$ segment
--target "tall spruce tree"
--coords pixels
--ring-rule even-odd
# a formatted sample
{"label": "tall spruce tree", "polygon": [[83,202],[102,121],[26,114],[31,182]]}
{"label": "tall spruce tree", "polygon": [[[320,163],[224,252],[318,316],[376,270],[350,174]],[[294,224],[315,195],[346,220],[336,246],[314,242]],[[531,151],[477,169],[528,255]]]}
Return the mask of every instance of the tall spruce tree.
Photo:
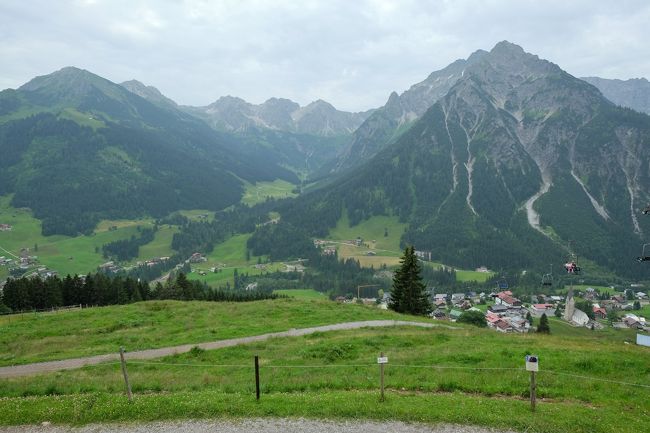
{"label": "tall spruce tree", "polygon": [[550,334],[550,330],[549,323],[548,319],[545,313],[541,315],[540,321],[537,330],[538,333],[543,333]]}
{"label": "tall spruce tree", "polygon": [[394,275],[389,306],[394,311],[416,315],[428,315],[431,311],[431,306],[426,288],[420,275],[421,270],[413,246],[407,246],[401,259],[401,265]]}

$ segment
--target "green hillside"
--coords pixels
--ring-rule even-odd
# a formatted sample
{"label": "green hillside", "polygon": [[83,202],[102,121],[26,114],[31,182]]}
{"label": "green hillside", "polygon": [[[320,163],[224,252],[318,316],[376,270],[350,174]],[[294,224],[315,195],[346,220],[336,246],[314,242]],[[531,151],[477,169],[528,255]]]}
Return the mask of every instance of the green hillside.
{"label": "green hillside", "polygon": [[[377,328],[318,333],[303,337],[281,338],[213,351],[194,350],[188,353],[150,361],[127,361],[135,402],[127,403],[119,363],[110,363],[75,370],[0,380],[0,425],[44,422],[84,424],[93,422],[264,416],[349,419],[386,419],[435,423],[442,422],[488,426],[496,429],[548,433],[628,433],[644,431],[646,415],[650,409],[650,351],[630,343],[635,333],[612,329],[602,332],[573,328],[571,335],[559,332],[559,324],[551,320],[551,335],[507,334],[455,324],[457,329]],[[26,350],[35,359],[49,359],[56,349],[29,344],[35,334],[47,332],[48,338],[72,342],[75,335],[81,335],[83,341],[58,357],[101,350],[115,350],[121,343],[130,348],[206,338],[212,340],[344,320],[393,317],[390,313],[366,307],[325,302],[285,299],[244,304],[156,302],[31,317],[9,324],[10,336],[27,339]],[[529,375],[523,368],[525,354],[539,355],[537,412],[531,413],[527,399]],[[379,402],[379,373],[375,358],[382,352],[390,359],[385,371],[386,402]],[[255,402],[252,357],[260,358],[261,401]],[[101,324],[102,333],[88,334],[87,329]],[[148,328],[148,320],[158,324],[162,332]]]}
{"label": "green hillside", "polygon": [[348,321],[379,319],[414,319],[391,312],[354,304],[339,304],[325,300],[276,299],[278,300],[242,303],[159,301],[141,302],[124,306],[114,306],[39,314],[0,316],[0,365],[9,365],[93,355],[113,352],[123,345],[130,351],[217,340]]}

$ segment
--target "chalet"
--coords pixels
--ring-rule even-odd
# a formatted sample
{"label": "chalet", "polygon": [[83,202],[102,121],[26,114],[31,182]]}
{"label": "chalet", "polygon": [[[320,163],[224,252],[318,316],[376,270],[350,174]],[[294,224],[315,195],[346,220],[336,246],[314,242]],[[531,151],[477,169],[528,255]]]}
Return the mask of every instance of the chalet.
{"label": "chalet", "polygon": [[642,292],[636,292],[635,295],[636,299],[641,300],[643,300],[648,299],[648,295],[646,293]]}
{"label": "chalet", "polygon": [[442,310],[441,309],[437,309],[431,313],[430,316],[431,317],[438,320],[443,320],[447,318],[447,317],[446,313]]}
{"label": "chalet", "polygon": [[10,231],[12,230],[12,226],[8,224],[0,224],[0,231]]}
{"label": "chalet", "polygon": [[434,296],[434,300],[436,301],[441,300],[446,302],[448,295],[446,294],[435,294]]}
{"label": "chalet", "polygon": [[543,303],[545,304],[533,304],[528,310],[532,316],[536,317],[540,317],[544,314],[548,315],[547,316],[555,314],[555,304]]}
{"label": "chalet", "polygon": [[496,322],[495,321],[494,327],[497,331],[505,333],[513,332],[514,331],[511,325],[506,321],[502,319],[501,319]]}
{"label": "chalet", "polygon": [[336,254],[336,248],[332,247],[327,247],[322,250],[322,255],[327,256],[332,256]]}
{"label": "chalet", "polygon": [[508,307],[498,304],[493,304],[495,305],[490,305],[488,308],[490,312],[497,314],[503,314],[507,312],[508,311]]}
{"label": "chalet", "polygon": [[368,256],[376,256],[376,252],[372,251],[368,251],[366,254]]}
{"label": "chalet", "polygon": [[465,298],[465,294],[463,293],[453,293],[451,297],[451,301],[454,305],[462,303]]}
{"label": "chalet", "polygon": [[611,295],[611,300],[615,302],[615,303],[622,304],[625,302],[625,297],[622,295],[613,295],[612,297]]}
{"label": "chalet", "polygon": [[494,303],[498,304],[503,305],[507,307],[521,306],[522,304],[520,300],[512,296],[512,292],[508,291],[505,291],[498,293]]}
{"label": "chalet", "polygon": [[594,305],[593,308],[593,312],[596,319],[605,319],[607,316],[607,312],[605,308],[598,306]]}
{"label": "chalet", "polygon": [[497,327],[496,326],[496,322],[500,321],[501,319],[502,318],[497,315],[492,313],[489,313],[485,316],[488,327],[493,328]]}
{"label": "chalet", "polygon": [[460,310],[452,309],[449,314],[450,319],[451,321],[455,321],[458,320],[463,313]]}
{"label": "chalet", "polygon": [[199,263],[207,261],[207,257],[206,259],[201,253],[197,252],[193,253],[189,259],[190,264],[191,263]]}
{"label": "chalet", "polygon": [[438,299],[434,301],[434,305],[438,308],[444,308],[446,305],[446,301],[441,299]]}

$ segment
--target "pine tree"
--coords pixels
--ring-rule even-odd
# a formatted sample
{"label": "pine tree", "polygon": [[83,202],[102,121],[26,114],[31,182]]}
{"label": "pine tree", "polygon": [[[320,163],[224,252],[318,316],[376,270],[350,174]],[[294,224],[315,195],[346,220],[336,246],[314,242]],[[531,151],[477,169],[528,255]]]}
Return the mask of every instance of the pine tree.
{"label": "pine tree", "polygon": [[388,307],[397,312],[418,315],[428,315],[431,311],[428,293],[420,275],[420,268],[417,257],[415,255],[414,247],[408,246],[405,250],[402,258],[400,267],[395,273],[391,294],[391,299]]}
{"label": "pine tree", "polygon": [[550,334],[550,329],[548,319],[545,313],[541,315],[540,321],[537,330],[538,333],[543,333]]}

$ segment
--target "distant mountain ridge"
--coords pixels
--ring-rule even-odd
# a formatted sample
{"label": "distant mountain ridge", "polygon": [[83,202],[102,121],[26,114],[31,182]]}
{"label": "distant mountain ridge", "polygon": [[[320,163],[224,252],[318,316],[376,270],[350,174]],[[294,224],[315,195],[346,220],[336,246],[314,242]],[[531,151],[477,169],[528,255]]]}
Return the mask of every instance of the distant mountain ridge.
{"label": "distant mountain ridge", "polygon": [[43,219],[43,234],[89,232],[101,218],[127,218],[147,215],[162,216],[174,210],[197,208],[218,210],[239,202],[244,190],[244,182],[269,181],[279,178],[295,182],[299,181],[295,174],[272,161],[238,152],[238,138],[218,133],[196,118],[178,109],[163,109],[121,86],[82,69],[67,67],[48,75],[37,77],[15,90],[9,89],[0,92],[0,177],[0,194],[13,194],[12,205],[19,207],[30,207],[37,218]]}
{"label": "distant mountain ridge", "polygon": [[210,125],[219,130],[238,132],[245,132],[255,128],[309,134],[328,137],[346,135],[352,133],[370,114],[372,110],[358,113],[339,111],[330,104],[322,100],[315,101],[304,107],[288,99],[280,98],[272,98],[259,105],[252,104],[238,97],[226,96],[205,107],[183,107],[186,111],[203,119]]}
{"label": "distant mountain ridge", "polygon": [[607,79],[596,77],[583,77],[581,79],[597,87],[603,94],[607,98],[611,101],[620,106],[630,108],[643,113],[650,114],[650,82],[644,78],[638,78],[625,80],[613,79]]}

